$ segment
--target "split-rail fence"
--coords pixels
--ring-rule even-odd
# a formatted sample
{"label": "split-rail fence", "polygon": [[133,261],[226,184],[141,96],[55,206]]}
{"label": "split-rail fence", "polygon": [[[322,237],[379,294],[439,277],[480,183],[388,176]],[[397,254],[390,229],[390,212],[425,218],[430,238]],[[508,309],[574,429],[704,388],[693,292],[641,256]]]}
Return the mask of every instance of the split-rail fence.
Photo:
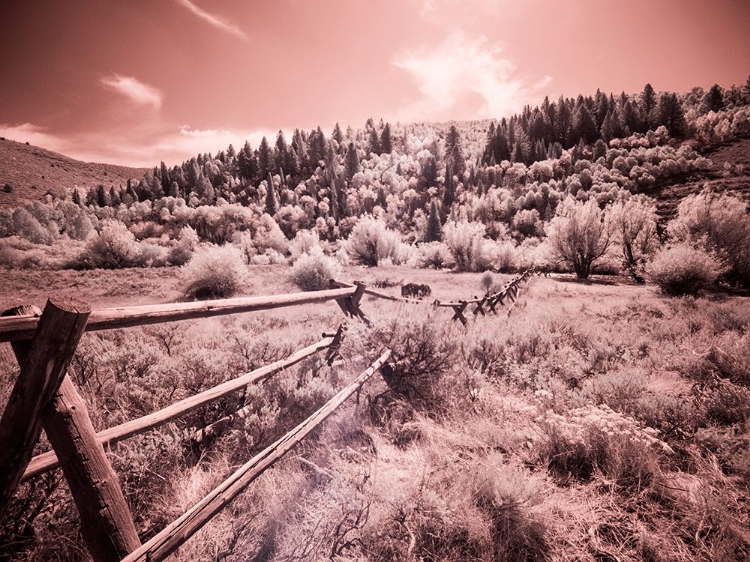
{"label": "split-rail fence", "polygon": [[[132,516],[103,447],[149,431],[252,384],[258,383],[314,354],[327,349],[326,360],[332,365],[342,338],[343,325],[334,333],[323,333],[323,338],[283,359],[244,374],[150,414],[96,433],[84,402],[66,371],[84,332],[124,328],[335,301],[346,316],[369,322],[359,306],[364,294],[399,302],[428,303],[420,300],[395,297],[368,288],[360,282],[355,285],[333,281],[331,289],[323,291],[181,303],[119,307],[92,311],[87,303],[71,299],[49,299],[43,311],[33,306],[20,306],[3,312],[0,318],[0,342],[10,342],[21,370],[0,421],[0,518],[4,514],[20,483],[56,468],[61,468],[80,515],[82,535],[94,562],[156,562],[169,556],[252,482],[320,424],[386,364],[392,352],[385,350],[367,369],[308,418],[242,466],[192,508],[145,543],[141,544]],[[480,298],[430,303],[434,306],[454,309],[453,319],[468,324],[464,313],[471,304],[474,316],[494,311],[508,299],[515,303],[521,283],[534,273],[529,269],[506,284],[500,291]],[[53,450],[31,458],[34,449],[44,429]],[[197,442],[234,416],[242,416],[242,410],[194,434]]]}

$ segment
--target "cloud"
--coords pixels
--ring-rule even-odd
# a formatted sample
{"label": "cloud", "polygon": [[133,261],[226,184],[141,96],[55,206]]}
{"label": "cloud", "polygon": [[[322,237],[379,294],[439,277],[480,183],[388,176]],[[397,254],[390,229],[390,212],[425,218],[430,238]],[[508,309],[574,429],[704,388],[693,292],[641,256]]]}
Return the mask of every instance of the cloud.
{"label": "cloud", "polygon": [[15,125],[0,123],[0,137],[2,137],[19,142],[28,142],[33,145],[41,146],[54,151],[61,151],[65,149],[67,145],[64,139],[55,135],[48,133],[46,128],[29,123]]}
{"label": "cloud", "polygon": [[[200,154],[210,152],[215,155],[219,150],[224,150],[232,143],[237,150],[247,141],[256,149],[259,145],[263,136],[274,139],[276,132],[259,130],[193,129],[189,125],[175,126],[151,124],[133,128],[65,134],[56,134],[43,127],[30,123],[15,125],[0,123],[0,136],[20,142],[26,142],[86,162],[95,162],[137,167],[151,167],[163,161],[173,166]],[[288,138],[292,131],[285,131]]]}
{"label": "cloud", "polygon": [[144,83],[133,77],[124,76],[114,73],[112,75],[102,78],[101,83],[116,92],[126,97],[136,104],[154,107],[156,109],[160,108],[163,100],[163,96],[162,92],[154,87]]}
{"label": "cloud", "polygon": [[239,27],[224,20],[224,19],[209,13],[198,7],[190,0],[174,0],[179,4],[201,19],[213,26],[225,32],[238,37],[244,40],[247,40],[247,36]]}
{"label": "cloud", "polygon": [[552,78],[545,77],[531,84],[517,74],[515,65],[503,56],[500,47],[490,44],[484,36],[471,40],[460,32],[455,32],[437,46],[402,53],[393,60],[392,64],[410,74],[421,94],[420,98],[400,110],[399,121],[440,121],[454,119],[478,119],[499,117],[521,111],[523,106],[534,102],[541,90]]}

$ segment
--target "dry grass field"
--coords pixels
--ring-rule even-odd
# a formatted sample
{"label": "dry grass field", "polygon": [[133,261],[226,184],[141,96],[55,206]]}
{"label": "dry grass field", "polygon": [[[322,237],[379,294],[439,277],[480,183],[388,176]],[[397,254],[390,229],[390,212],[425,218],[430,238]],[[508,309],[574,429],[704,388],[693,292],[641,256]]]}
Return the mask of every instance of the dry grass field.
{"label": "dry grass field", "polygon": [[[472,318],[467,328],[450,321],[451,311],[364,297],[362,307],[374,326],[350,323],[339,362],[330,368],[319,358],[307,360],[238,396],[206,407],[157,431],[112,446],[108,452],[144,540],[177,517],[248,458],[311,413],[387,347],[393,349],[395,368],[387,384],[379,375],[366,385],[358,402],[349,402],[299,447],[255,483],[176,554],[174,560],[407,560],[582,560],[599,561],[746,560],[750,555],[748,488],[750,481],[750,302],[736,297],[665,299],[652,287],[613,281],[582,284],[566,278],[533,277],[509,314]],[[136,417],[302,348],[339,323],[342,316],[334,302],[268,312],[85,335],[69,373],[87,399],[97,430]],[[106,272],[4,272],[0,306],[43,302],[48,295],[77,296],[97,307],[178,300],[181,283],[177,268]],[[24,484],[0,532],[4,560],[86,560],[71,499],[59,474],[51,474]],[[481,275],[394,267],[344,269],[342,280],[360,280],[395,295],[404,281],[430,284],[433,298],[444,300],[482,294]],[[295,292],[286,266],[252,267],[243,294]],[[253,411],[211,442],[197,445],[184,437],[245,404]],[[3,402],[17,373],[9,345],[0,347],[0,386]]]}

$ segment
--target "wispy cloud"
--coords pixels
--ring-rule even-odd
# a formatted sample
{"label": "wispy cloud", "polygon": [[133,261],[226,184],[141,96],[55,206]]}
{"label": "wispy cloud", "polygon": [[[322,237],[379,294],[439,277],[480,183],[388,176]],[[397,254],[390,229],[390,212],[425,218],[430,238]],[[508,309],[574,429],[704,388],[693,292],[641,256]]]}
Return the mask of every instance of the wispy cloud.
{"label": "wispy cloud", "polygon": [[532,103],[551,78],[546,76],[532,84],[517,74],[515,65],[507,59],[503,58],[501,49],[495,45],[490,45],[485,36],[470,40],[463,33],[455,32],[437,46],[402,53],[392,61],[395,66],[409,72],[421,94],[420,98],[402,109],[399,118],[404,121],[427,120],[470,119],[497,117],[520,111],[524,105]]}
{"label": "wispy cloud", "polygon": [[163,99],[163,95],[161,91],[154,87],[144,83],[133,77],[124,76],[117,74],[112,74],[101,79],[102,84],[120,94],[126,97],[136,104],[154,107],[156,109],[160,109]]}
{"label": "wispy cloud", "polygon": [[[196,129],[186,124],[178,127],[155,123],[150,123],[134,128],[124,128],[120,130],[95,131],[66,134],[52,132],[47,128],[30,123],[12,125],[0,123],[0,136],[20,142],[25,142],[51,150],[82,161],[115,164],[138,167],[150,167],[161,161],[174,165],[202,153],[216,153],[227,148],[231,142],[238,150],[247,139],[256,149],[264,136],[272,140],[277,132],[254,129]],[[284,131],[288,138],[292,132]]]}
{"label": "wispy cloud", "polygon": [[244,40],[247,40],[247,36],[240,28],[220,17],[209,13],[197,6],[190,0],[174,0],[179,4],[201,19],[215,27],[225,32],[238,37]]}

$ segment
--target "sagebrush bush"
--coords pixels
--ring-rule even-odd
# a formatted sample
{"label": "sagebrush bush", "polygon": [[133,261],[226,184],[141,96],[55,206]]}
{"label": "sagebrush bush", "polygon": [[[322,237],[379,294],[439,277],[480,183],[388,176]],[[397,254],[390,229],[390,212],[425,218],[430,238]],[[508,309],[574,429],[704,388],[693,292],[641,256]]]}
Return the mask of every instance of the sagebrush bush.
{"label": "sagebrush bush", "polygon": [[383,376],[391,392],[397,397],[405,399],[417,406],[426,406],[434,411],[440,409],[451,397],[451,387],[445,380],[453,368],[458,356],[458,342],[455,332],[457,328],[453,322],[439,311],[422,311],[411,313],[410,314],[374,319],[372,328],[362,334],[363,349],[374,350],[391,349],[392,353],[389,365],[382,370]]}
{"label": "sagebrush bush", "polygon": [[460,271],[472,271],[476,269],[477,265],[477,259],[480,255],[485,232],[485,227],[482,223],[461,221],[462,222],[448,222],[444,229],[444,240],[452,253],[456,264],[456,268]]}
{"label": "sagebrush bush", "polygon": [[232,245],[219,246],[221,247],[212,246],[196,251],[191,260],[182,270],[182,279],[184,283],[184,294],[186,298],[200,300],[231,297],[238,292],[243,283],[246,276],[246,268],[243,253]]}
{"label": "sagebrush bush", "polygon": [[435,242],[423,243],[418,246],[418,250],[417,263],[419,268],[431,268],[435,269],[450,268],[454,266],[455,262],[449,248],[444,242]]}
{"label": "sagebrush bush", "polygon": [[115,220],[104,220],[100,231],[89,236],[86,245],[86,253],[82,258],[82,265],[95,268],[114,269],[136,266],[141,250],[140,246],[133,235],[122,222]]}
{"label": "sagebrush bush", "polygon": [[399,233],[388,229],[383,221],[370,216],[366,216],[359,220],[353,229],[346,243],[346,248],[349,255],[354,262],[367,266],[376,267],[381,260],[391,259],[393,263],[400,263],[399,254],[401,241]]}
{"label": "sagebrush bush", "polygon": [[314,230],[301,230],[296,233],[295,237],[290,244],[289,248],[292,259],[295,261],[304,254],[311,254],[314,248],[320,248],[320,241],[318,232]]}
{"label": "sagebrush bush", "polygon": [[310,253],[305,253],[299,256],[292,267],[291,280],[304,291],[312,291],[323,290],[329,288],[329,281],[338,277],[341,271],[339,263],[334,259],[323,254],[319,247]]}
{"label": "sagebrush bush", "polygon": [[697,295],[701,290],[715,282],[723,270],[721,263],[710,254],[704,251],[683,244],[669,248],[658,253],[646,269],[648,273],[664,294],[672,296],[685,295]]}

